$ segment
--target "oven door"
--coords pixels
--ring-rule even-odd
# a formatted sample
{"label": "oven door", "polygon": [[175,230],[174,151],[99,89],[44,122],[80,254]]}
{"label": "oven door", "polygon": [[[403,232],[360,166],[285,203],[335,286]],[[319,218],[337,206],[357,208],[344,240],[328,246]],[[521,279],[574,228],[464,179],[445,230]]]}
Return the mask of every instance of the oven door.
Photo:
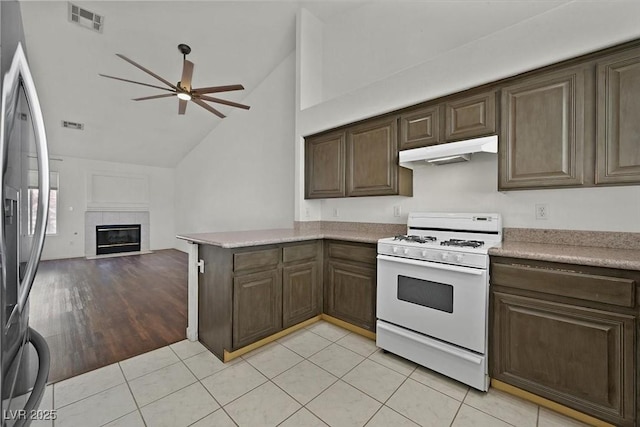
{"label": "oven door", "polygon": [[484,354],[486,349],[486,340],[488,293],[487,270],[381,255],[377,256],[377,315],[378,319]]}

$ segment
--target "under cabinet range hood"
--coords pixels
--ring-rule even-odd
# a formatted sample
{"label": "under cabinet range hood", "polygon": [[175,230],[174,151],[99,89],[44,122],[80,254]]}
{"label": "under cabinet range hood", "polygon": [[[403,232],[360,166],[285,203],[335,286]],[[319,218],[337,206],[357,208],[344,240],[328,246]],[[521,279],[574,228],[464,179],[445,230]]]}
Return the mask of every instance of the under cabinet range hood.
{"label": "under cabinet range hood", "polygon": [[411,167],[413,163],[420,162],[425,162],[436,165],[460,162],[469,160],[472,153],[480,152],[497,153],[498,145],[498,138],[496,134],[491,136],[478,138],[455,142],[441,144],[413,149],[405,150],[399,152],[399,162],[402,166]]}

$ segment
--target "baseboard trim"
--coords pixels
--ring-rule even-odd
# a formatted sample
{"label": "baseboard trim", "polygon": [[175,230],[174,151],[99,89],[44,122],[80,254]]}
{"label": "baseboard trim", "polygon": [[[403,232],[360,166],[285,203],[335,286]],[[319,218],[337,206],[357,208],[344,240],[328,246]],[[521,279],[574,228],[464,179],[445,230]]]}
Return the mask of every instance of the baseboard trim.
{"label": "baseboard trim", "polygon": [[331,316],[323,313],[321,316],[322,320],[324,320],[335,325],[373,340],[375,341],[376,337],[375,333],[368,330],[349,323],[340,319]]}
{"label": "baseboard trim", "polygon": [[532,393],[495,379],[491,379],[491,387],[496,389],[513,395],[532,402],[536,404],[587,424],[598,427],[615,427],[615,426],[596,418],[573,409],[557,403]]}
{"label": "baseboard trim", "polygon": [[322,314],[314,317],[290,327],[277,333],[262,339],[232,352],[230,352],[225,349],[223,358],[225,363],[256,349],[279,339],[296,331],[319,321],[322,319]]}

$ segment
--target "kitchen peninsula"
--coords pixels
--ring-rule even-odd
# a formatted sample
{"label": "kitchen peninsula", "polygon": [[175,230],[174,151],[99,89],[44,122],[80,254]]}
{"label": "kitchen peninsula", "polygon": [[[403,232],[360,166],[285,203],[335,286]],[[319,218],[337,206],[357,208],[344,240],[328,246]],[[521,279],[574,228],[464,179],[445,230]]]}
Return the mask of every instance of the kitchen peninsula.
{"label": "kitchen peninsula", "polygon": [[176,237],[190,242],[189,283],[189,323],[187,334],[189,339],[198,339],[220,359],[226,361],[322,318],[348,328],[373,339],[375,328],[376,267],[376,243],[378,239],[404,233],[407,228],[402,224],[323,222],[319,223],[296,223],[294,228],[194,234],[184,234]]}

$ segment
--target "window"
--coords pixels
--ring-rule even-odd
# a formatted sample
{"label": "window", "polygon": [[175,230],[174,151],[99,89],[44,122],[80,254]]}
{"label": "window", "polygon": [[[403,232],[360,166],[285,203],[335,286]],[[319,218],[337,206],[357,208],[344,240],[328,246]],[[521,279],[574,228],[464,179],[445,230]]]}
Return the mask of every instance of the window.
{"label": "window", "polygon": [[[35,231],[37,215],[39,190],[37,187],[37,171],[29,171],[28,205],[28,232],[31,236]],[[57,212],[58,190],[58,174],[53,171],[50,175],[50,183],[49,206],[48,219],[46,231],[46,234],[57,234]]]}

